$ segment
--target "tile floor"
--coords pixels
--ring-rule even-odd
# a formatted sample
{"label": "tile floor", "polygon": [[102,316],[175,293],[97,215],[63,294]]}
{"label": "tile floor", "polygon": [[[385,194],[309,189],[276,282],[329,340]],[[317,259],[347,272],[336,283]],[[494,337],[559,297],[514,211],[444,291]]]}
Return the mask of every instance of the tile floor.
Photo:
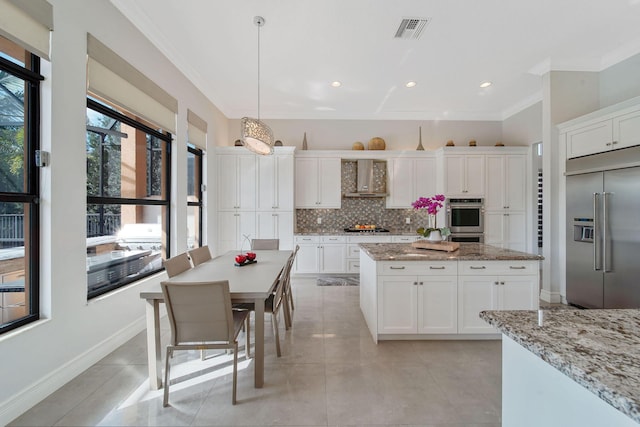
{"label": "tile floor", "polygon": [[[239,354],[238,405],[231,406],[231,366],[227,354],[215,355],[201,362],[198,352],[177,352],[172,364],[172,378],[179,378],[180,382],[172,382],[169,408],[162,408],[162,392],[148,390],[145,333],[141,333],[10,424],[14,426],[261,426],[319,426],[352,425],[383,426],[416,425],[438,427],[500,426],[501,398],[501,341],[402,341],[373,343],[360,312],[357,286],[316,286],[316,278],[293,278],[296,306],[293,329],[286,332],[282,329],[283,356],[277,359],[272,334],[267,333],[265,388],[254,389],[252,363]],[[164,318],[163,341],[169,337],[168,324]]]}

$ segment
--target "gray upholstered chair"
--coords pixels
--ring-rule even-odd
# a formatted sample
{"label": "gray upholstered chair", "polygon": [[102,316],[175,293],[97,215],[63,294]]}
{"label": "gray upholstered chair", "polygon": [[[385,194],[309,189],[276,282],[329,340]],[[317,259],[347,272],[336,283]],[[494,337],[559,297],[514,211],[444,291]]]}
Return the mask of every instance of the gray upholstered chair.
{"label": "gray upholstered chair", "polygon": [[188,251],[189,256],[194,266],[201,264],[211,259],[211,254],[208,246],[207,245]]}
{"label": "gray upholstered chair", "polygon": [[251,239],[251,250],[279,250],[279,239]]}
{"label": "gray upholstered chair", "polygon": [[234,358],[233,368],[232,404],[236,405],[238,336],[249,313],[248,311],[238,311],[232,309],[228,280],[226,281],[182,283],[161,282],[161,284],[171,328],[171,336],[170,343],[166,348],[166,358],[163,406],[168,406],[168,402],[170,383],[170,360],[175,350],[212,349],[232,349]]}
{"label": "gray upholstered chair", "polygon": [[188,256],[186,252],[163,261],[164,266],[168,276],[173,277],[179,274],[192,268],[192,265]]}

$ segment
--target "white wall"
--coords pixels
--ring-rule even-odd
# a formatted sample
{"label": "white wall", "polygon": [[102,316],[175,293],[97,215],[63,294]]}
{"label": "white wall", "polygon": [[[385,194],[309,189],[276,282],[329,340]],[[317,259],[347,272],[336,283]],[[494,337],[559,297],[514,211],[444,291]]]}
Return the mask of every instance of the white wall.
{"label": "white wall", "polygon": [[640,53],[627,59],[600,72],[600,109],[640,95]]}
{"label": "white wall", "polygon": [[[479,146],[492,146],[502,138],[502,123],[498,121],[415,121],[393,120],[276,120],[262,119],[273,129],[275,140],[281,140],[285,146],[295,146],[301,150],[303,137],[306,131],[309,150],[349,150],[356,141],[363,142],[366,149],[369,139],[378,136],[385,140],[387,150],[414,150],[419,144],[419,127],[422,126],[422,142],[425,150],[433,150],[444,146],[448,140],[453,140],[456,146],[466,146],[471,139],[476,140]],[[229,141],[221,141],[221,145],[231,146],[240,136],[240,120],[230,120]]]}
{"label": "white wall", "polygon": [[542,102],[539,102],[509,117],[502,122],[502,141],[507,145],[529,145],[542,141]]}
{"label": "white wall", "polygon": [[[141,291],[156,289],[164,273],[90,302],[86,300],[87,284],[85,267],[86,247],[84,226],[86,206],[85,143],[86,75],[86,40],[88,31],[178,99],[179,103],[178,130],[173,146],[176,154],[173,165],[175,200],[186,202],[186,163],[187,107],[209,122],[209,144],[229,140],[227,119],[106,0],[50,0],[54,7],[54,31],[52,35],[51,65],[44,63],[42,136],[44,149],[51,152],[51,166],[42,170],[41,310],[44,319],[0,336],[0,425],[4,425],[107,354],[144,328],[144,302],[138,297]],[[186,227],[173,227],[173,248],[178,250],[186,248]],[[171,208],[175,224],[186,224],[186,203],[179,203]],[[213,208],[207,214],[213,218]]]}

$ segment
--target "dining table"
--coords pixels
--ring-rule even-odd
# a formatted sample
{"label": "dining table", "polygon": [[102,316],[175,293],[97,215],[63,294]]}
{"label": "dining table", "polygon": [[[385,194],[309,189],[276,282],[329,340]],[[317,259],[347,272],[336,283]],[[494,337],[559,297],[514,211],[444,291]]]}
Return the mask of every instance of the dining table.
{"label": "dining table", "polygon": [[[240,252],[231,251],[212,259],[170,278],[164,281],[176,283],[202,282],[228,280],[230,294],[232,303],[253,303],[255,311],[254,376],[254,387],[259,388],[263,387],[264,381],[264,315],[265,301],[274,290],[281,272],[292,252],[287,250],[255,250],[256,258],[254,263],[237,266],[235,262],[235,257]],[[146,301],[146,319],[148,364],[150,388],[156,390],[162,387],[162,354],[160,334],[160,305],[165,302],[161,289],[157,291],[140,292],[140,297]]]}

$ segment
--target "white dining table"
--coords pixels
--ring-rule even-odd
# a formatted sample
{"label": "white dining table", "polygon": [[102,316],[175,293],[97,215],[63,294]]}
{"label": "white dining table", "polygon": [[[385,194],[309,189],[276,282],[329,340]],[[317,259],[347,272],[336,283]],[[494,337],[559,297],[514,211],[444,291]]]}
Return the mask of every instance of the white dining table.
{"label": "white dining table", "polygon": [[[198,282],[228,280],[232,303],[249,302],[255,304],[255,318],[254,385],[257,389],[264,385],[264,302],[274,290],[279,275],[292,252],[288,251],[268,250],[255,250],[257,263],[239,267],[234,265],[234,259],[238,252],[232,251],[208,261],[166,280],[175,283]],[[162,352],[160,340],[160,304],[165,301],[161,290],[155,291],[141,292],[139,297],[146,301],[147,343],[150,389],[156,390],[162,387]]]}

